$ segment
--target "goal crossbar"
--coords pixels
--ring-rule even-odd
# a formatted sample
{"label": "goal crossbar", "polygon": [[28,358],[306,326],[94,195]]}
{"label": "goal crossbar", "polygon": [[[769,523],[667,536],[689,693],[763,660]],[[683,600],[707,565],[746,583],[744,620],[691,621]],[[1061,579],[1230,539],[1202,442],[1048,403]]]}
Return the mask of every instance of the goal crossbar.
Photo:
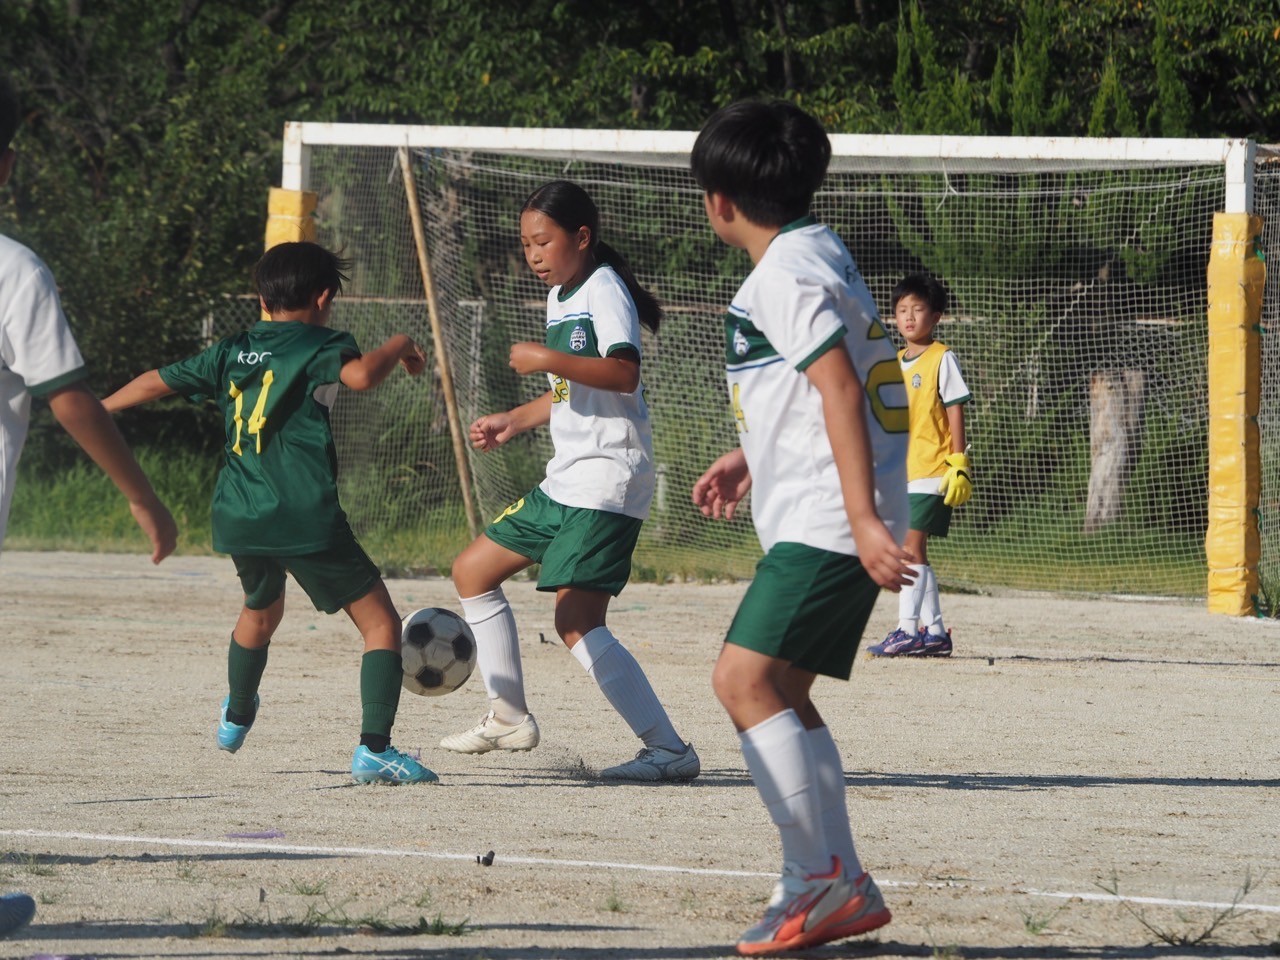
{"label": "goal crossbar", "polygon": [[[943,171],[954,165],[970,172],[1003,168],[1010,162],[1032,160],[1060,165],[1061,169],[1183,165],[1222,165],[1226,187],[1225,211],[1229,213],[1252,213],[1252,168],[1257,148],[1252,140],[1240,139],[1028,137],[947,136],[832,134],[833,169],[859,170],[858,160],[896,159],[904,170]],[[336,123],[303,121],[286,123],[281,187],[294,190],[308,189],[308,146],[406,147],[412,149],[488,150],[582,159],[621,155],[650,166],[685,166],[697,135],[696,131],[660,131]]]}

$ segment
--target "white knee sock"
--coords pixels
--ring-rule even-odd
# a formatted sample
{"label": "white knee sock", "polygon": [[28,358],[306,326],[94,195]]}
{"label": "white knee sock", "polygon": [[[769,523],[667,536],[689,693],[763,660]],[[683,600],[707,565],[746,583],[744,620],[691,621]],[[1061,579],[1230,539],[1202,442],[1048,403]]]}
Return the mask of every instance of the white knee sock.
{"label": "white knee sock", "polygon": [[781,837],[784,862],[793,863],[806,875],[829,872],[831,852],[827,847],[819,802],[814,758],[808,735],[794,710],[787,709],[739,734],[743,755],[755,785]]}
{"label": "white knee sock", "polygon": [[925,581],[923,597],[920,610],[920,625],[928,629],[929,633],[940,636],[945,633],[940,606],[940,599],[937,579],[932,566],[927,565],[923,568],[925,572]]}
{"label": "white knee sock", "polygon": [[501,588],[471,598],[460,598],[465,620],[471,627],[476,639],[477,661],[490,703],[490,709],[498,721],[508,724],[518,724],[528,713],[523,684],[522,667],[517,628],[511,608]]}
{"label": "white knee sock", "polygon": [[927,565],[911,564],[910,567],[916,575],[910,586],[902,588],[899,594],[899,621],[898,628],[912,635],[917,631],[923,599]]}
{"label": "white knee sock", "polygon": [[637,661],[616,639],[604,625],[588,632],[571,648],[571,652],[597,683],[609,702],[646,747],[657,747],[682,752],[685,747]]}
{"label": "white knee sock", "polygon": [[859,877],[863,871],[855,849],[846,802],[846,789],[841,756],[828,728],[824,725],[807,731],[815,762],[817,790],[826,842],[832,853],[840,857],[847,873],[852,877]]}

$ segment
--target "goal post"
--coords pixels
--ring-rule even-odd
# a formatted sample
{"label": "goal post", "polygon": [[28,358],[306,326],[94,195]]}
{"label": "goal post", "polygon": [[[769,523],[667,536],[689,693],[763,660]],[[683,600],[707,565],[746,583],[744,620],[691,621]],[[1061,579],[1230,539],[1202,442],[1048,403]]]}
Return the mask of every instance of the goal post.
{"label": "goal post", "polygon": [[[814,210],[846,240],[884,315],[893,284],[908,272],[929,271],[945,280],[953,301],[938,336],[955,350],[975,400],[965,410],[976,472],[976,493],[931,551],[943,582],[976,590],[998,585],[1069,592],[1205,597],[1212,611],[1244,615],[1266,605],[1271,518],[1263,462],[1268,456],[1262,345],[1264,254],[1280,176],[1266,150],[1244,140],[943,137],[834,135],[831,171]],[[521,436],[501,451],[481,455],[456,443],[459,423],[530,399],[541,385],[514,377],[504,362],[511,341],[541,338],[545,290],[525,268],[518,244],[518,207],[535,185],[561,176],[583,183],[602,209],[601,235],[624,253],[667,310],[662,331],[644,335],[644,371],[662,483],[635,557],[640,577],[749,577],[759,553],[748,522],[718,523],[701,518],[687,501],[692,479],[736,439],[722,382],[722,314],[751,263],[714,239],[687,167],[695,132],[299,123],[286,124],[280,190],[314,200],[314,237],[356,259],[353,282],[334,318],[370,341],[400,328],[421,336],[446,374],[343,400],[335,410],[345,501],[374,552],[397,569],[443,569],[470,537],[473,512],[491,517],[537,482],[550,451],[545,436]],[[435,294],[424,293],[418,256],[426,256]],[[434,298],[439,334],[432,340],[429,301]],[[414,207],[426,242],[414,244]],[[402,156],[410,157],[414,176],[401,176]]]}

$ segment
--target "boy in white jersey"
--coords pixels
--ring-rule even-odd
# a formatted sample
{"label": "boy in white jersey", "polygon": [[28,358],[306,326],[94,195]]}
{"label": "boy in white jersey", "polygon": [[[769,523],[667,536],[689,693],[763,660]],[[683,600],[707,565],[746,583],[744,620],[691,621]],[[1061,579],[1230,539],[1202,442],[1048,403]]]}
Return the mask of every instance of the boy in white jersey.
{"label": "boy in white jersey", "polygon": [[522,207],[520,226],[526,261],[537,277],[549,286],[545,344],[523,342],[512,345],[509,364],[519,375],[546,374],[549,390],[538,398],[511,411],[480,417],[469,429],[474,447],[491,451],[523,431],[549,423],[555,453],[539,486],[510,506],[453,562],[452,574],[464,614],[476,637],[478,665],[489,697],[489,711],[474,728],[442,739],[443,748],[465,753],[533,749],[541,733],[526,703],[516,623],[500,584],[520,570],[540,562],[538,589],[556,593],[555,626],[560,637],[643,745],[634,759],[601,770],[605,780],[680,781],[697,777],[701,763],[694,748],[680,738],[637,661],[604,625],[608,605],[629,579],[632,552],[654,491],[654,473],[649,419],[640,379],[640,323],[655,330],[662,311],[654,297],[637,282],[623,256],[599,239],[599,213],[589,194],[578,185],[560,179],[537,188]]}
{"label": "boy in white jersey", "polygon": [[[175,549],[177,532],[172,515],[158,498],[106,410],[84,382],[88,372],[60,305],[56,284],[47,266],[28,247],[0,234],[0,545],[4,539],[16,480],[18,461],[27,436],[32,396],[46,398],[56,419],[128,499],[133,517],[152,544],[152,562],[158,563]],[[0,76],[0,186],[8,182],[14,170],[17,155],[10,145],[20,120],[17,96],[7,78]]]}
{"label": "boy in white jersey", "polygon": [[891,307],[898,328],[907,345],[898,355],[909,401],[911,427],[908,461],[908,485],[911,519],[905,545],[914,557],[915,580],[899,594],[899,624],[882,642],[867,649],[870,656],[950,657],[953,647],[950,632],[944,627],[936,575],[926,555],[929,536],[947,536],[953,508],[967,501],[972,492],[971,472],[966,451],[964,407],[971,397],[953,353],[932,335],[947,306],[947,291],[937,279],[920,273],[904,277],[892,292]]}
{"label": "boy in white jersey", "polygon": [[731,518],[738,502],[753,489],[752,513],[765,555],[729,629],[713,673],[713,688],[739,733],[744,759],[782,840],[783,870],[763,919],[743,934],[736,947],[741,955],[763,955],[809,947],[876,929],[891,920],[880,892],[858,861],[847,811],[841,754],[809,694],[818,674],[847,679],[879,587],[896,590],[909,582],[908,556],[900,542],[906,531],[906,404],[895,354],[857,267],[839,238],[807,214],[830,158],[830,144],[820,123],[791,103],[742,101],[721,109],[706,122],[693,148],[691,163],[712,228],[729,245],[745,249],[756,265],[735,296],[725,319],[727,384],[742,447],[720,457],[694,484],[692,498],[706,516]]}

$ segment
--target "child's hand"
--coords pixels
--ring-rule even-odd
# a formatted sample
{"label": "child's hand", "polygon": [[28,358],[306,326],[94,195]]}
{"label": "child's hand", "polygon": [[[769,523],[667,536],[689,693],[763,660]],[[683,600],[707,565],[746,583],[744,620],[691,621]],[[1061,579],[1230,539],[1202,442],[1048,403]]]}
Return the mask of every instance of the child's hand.
{"label": "child's hand", "polygon": [[740,447],[723,455],[714,462],[695,483],[692,489],[692,501],[700,510],[703,515],[717,519],[732,520],[737,504],[745,497],[751,486],[751,478],[744,454]]}
{"label": "child's hand", "polygon": [[518,342],[513,344],[510,350],[509,366],[521,376],[542,372],[546,372],[550,357],[553,352],[541,344],[534,342]]}
{"label": "child's hand", "polygon": [[914,582],[915,574],[908,565],[913,556],[906,548],[898,544],[884,523],[877,516],[854,527],[853,532],[861,564],[874,581],[883,588],[895,593]]}
{"label": "child's hand", "polygon": [[178,533],[175,521],[166,506],[154,495],[146,500],[130,504],[130,510],[136,522],[151,542],[153,549],[151,557],[153,564],[159,564],[164,558],[173,553],[176,546]]}
{"label": "child's hand", "polygon": [[410,375],[416,376],[422,373],[425,367],[426,357],[422,348],[416,341],[410,340],[406,352],[400,359],[401,364]]}
{"label": "child's hand", "polygon": [[509,412],[482,416],[472,423],[469,429],[470,440],[474,448],[485,451],[496,449],[517,433],[513,428],[513,420]]}
{"label": "child's hand", "polygon": [[944,503],[949,507],[958,507],[968,501],[972,493],[972,472],[967,455],[963,452],[953,452],[945,458],[948,469],[939,486],[939,494],[944,495]]}

